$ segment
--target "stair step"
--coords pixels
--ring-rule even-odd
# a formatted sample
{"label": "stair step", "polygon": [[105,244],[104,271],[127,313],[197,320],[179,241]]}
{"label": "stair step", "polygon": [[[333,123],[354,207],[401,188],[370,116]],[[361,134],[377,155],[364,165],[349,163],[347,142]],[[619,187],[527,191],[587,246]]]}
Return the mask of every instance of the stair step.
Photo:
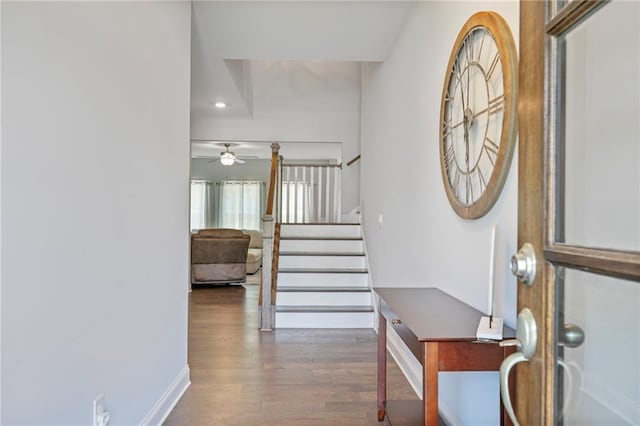
{"label": "stair step", "polygon": [[296,237],[281,237],[281,242],[283,241],[290,240],[294,241],[298,240],[307,241],[363,241],[363,237],[325,237],[321,236],[317,237],[305,236],[300,236]]}
{"label": "stair step", "polygon": [[320,274],[324,273],[328,274],[332,273],[357,274],[366,274],[369,272],[365,269],[361,268],[279,268],[277,272],[286,274],[289,273],[299,273]]}
{"label": "stair step", "polygon": [[276,312],[301,313],[308,313],[312,312],[319,313],[332,313],[369,312],[374,312],[373,308],[370,306],[354,305],[356,306],[339,306],[327,305],[323,306],[311,305],[280,305],[276,307]]}
{"label": "stair step", "polygon": [[374,313],[372,308],[360,307],[351,310],[346,307],[327,306],[310,307],[306,308],[301,306],[289,307],[276,307],[276,328],[373,328]]}
{"label": "stair step", "polygon": [[367,287],[296,287],[290,286],[292,287],[284,287],[276,289],[279,292],[370,292],[370,289]]}
{"label": "stair step", "polygon": [[277,282],[276,328],[372,328],[375,320],[364,246],[360,224],[348,223],[329,224],[325,223],[314,224],[283,224],[281,228]]}
{"label": "stair step", "polygon": [[347,256],[362,257],[366,254],[362,252],[316,252],[294,251],[282,251],[282,249],[279,253],[280,256]]}
{"label": "stair step", "polygon": [[287,255],[280,253],[278,264],[280,268],[322,268],[345,269],[363,269],[366,265],[366,260],[364,256],[358,255]]}
{"label": "stair step", "polygon": [[344,224],[282,224],[281,231],[281,238],[300,237],[311,237],[334,238],[361,238],[361,228],[359,224]]}
{"label": "stair step", "polygon": [[278,274],[278,288],[295,287],[360,287],[369,288],[368,272],[365,271],[353,272],[319,272],[309,271],[297,272],[299,271],[288,272],[281,269]]}
{"label": "stair step", "polygon": [[331,226],[337,225],[338,226],[344,226],[355,225],[359,226],[362,225],[358,222],[311,222],[305,223],[287,222],[283,222],[280,224],[290,226],[306,226],[310,225]]}
{"label": "stair step", "polygon": [[280,252],[295,252],[318,253],[364,253],[364,241],[360,238],[352,238],[348,239],[342,238],[314,238],[295,237],[280,240]]}
{"label": "stair step", "polygon": [[304,306],[308,307],[311,304],[319,306],[330,306],[334,307],[351,306],[365,306],[370,307],[372,302],[371,292],[367,291],[357,291],[353,292],[345,291],[327,291],[325,290],[313,292],[309,291],[283,291],[278,290],[276,300],[278,306]]}

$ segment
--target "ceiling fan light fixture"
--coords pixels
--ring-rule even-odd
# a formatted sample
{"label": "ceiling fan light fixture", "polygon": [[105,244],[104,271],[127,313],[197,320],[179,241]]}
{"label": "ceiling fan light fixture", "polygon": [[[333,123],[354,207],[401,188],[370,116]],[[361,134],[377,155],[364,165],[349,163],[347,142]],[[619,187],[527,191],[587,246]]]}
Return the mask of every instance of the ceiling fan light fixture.
{"label": "ceiling fan light fixture", "polygon": [[225,152],[221,154],[220,159],[221,163],[228,166],[234,164],[235,160],[235,155],[230,152]]}

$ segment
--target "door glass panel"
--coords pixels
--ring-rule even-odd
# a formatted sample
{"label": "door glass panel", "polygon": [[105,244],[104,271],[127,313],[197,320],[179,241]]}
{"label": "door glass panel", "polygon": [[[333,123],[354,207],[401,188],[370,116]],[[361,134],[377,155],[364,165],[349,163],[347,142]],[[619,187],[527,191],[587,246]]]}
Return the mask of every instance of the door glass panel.
{"label": "door glass panel", "polygon": [[640,1],[615,1],[604,6],[566,35],[564,42],[565,59],[564,122],[565,157],[564,234],[564,242],[575,245],[636,251],[640,249],[640,9]]}
{"label": "door glass panel", "polygon": [[551,1],[551,17],[553,17],[559,12],[566,6],[570,3],[571,3],[578,0],[559,0],[555,1]]}
{"label": "door glass panel", "polygon": [[621,280],[569,269],[560,270],[558,276],[565,272],[564,285],[558,287],[564,291],[564,303],[560,303],[558,324],[575,324],[584,331],[584,343],[574,348],[558,345],[558,379],[563,393],[558,392],[558,405],[557,410],[565,425],[640,425],[640,283]]}

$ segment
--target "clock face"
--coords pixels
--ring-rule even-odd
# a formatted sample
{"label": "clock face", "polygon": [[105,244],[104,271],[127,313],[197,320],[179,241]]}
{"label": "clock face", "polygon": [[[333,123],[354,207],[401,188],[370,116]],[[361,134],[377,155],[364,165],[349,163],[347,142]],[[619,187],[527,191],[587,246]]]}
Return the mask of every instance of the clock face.
{"label": "clock face", "polygon": [[440,152],[443,182],[451,205],[461,217],[470,219],[482,216],[494,205],[504,185],[512,156],[516,132],[516,98],[517,88],[515,78],[517,70],[515,46],[507,25],[499,15],[489,12],[481,12],[472,16],[461,30],[451,55],[444,84],[441,108]]}

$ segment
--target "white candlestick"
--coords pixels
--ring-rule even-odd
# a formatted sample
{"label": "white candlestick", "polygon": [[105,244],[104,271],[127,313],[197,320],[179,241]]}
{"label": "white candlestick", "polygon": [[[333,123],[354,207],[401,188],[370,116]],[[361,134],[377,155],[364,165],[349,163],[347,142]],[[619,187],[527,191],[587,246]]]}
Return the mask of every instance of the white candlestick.
{"label": "white candlestick", "polygon": [[488,309],[488,313],[491,317],[493,314],[494,297],[495,277],[495,268],[496,246],[496,241],[497,225],[494,225],[492,230],[491,245],[490,265],[489,274],[489,286]]}

